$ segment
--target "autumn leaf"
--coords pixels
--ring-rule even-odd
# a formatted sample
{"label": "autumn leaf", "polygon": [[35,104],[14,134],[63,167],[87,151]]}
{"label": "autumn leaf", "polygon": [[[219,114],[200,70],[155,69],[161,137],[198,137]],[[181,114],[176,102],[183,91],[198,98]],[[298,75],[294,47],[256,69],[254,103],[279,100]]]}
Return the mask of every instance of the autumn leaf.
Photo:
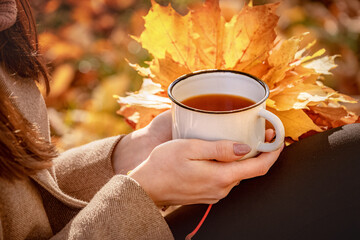
{"label": "autumn leaf", "polygon": [[298,50],[300,39],[298,38],[293,38],[283,42],[278,49],[274,49],[268,58],[268,61],[270,68],[266,75],[262,78],[269,86],[271,89],[277,83],[281,81],[285,76],[287,71],[288,71],[292,68],[290,64],[293,60]]}
{"label": "autumn leaf", "polygon": [[352,123],[356,122],[358,120],[358,116],[355,114],[347,111],[345,107],[341,106],[340,107],[318,106],[313,106],[311,107],[310,108],[311,112],[309,112],[309,115],[317,125],[322,126],[330,126],[333,128]]}
{"label": "autumn leaf", "polygon": [[223,63],[222,55],[223,57],[223,43],[225,27],[225,19],[221,14],[221,10],[217,1],[207,1],[202,8],[198,9],[191,14],[191,19],[193,23],[193,34],[194,42],[196,46],[197,55],[200,63],[197,64],[199,68],[220,68]]}
{"label": "autumn leaf", "polygon": [[136,93],[128,93],[128,97],[113,96],[118,99],[118,101],[121,106],[120,110],[117,112],[127,118],[129,124],[136,129],[144,127],[156,116],[162,112],[169,109],[171,106],[171,102],[169,98],[163,96],[163,91],[160,84],[156,84],[150,79],[144,79],[142,86],[140,91]]}
{"label": "autumn leaf", "polygon": [[338,57],[337,55],[335,56],[326,56],[322,58],[313,60],[313,61],[304,64],[304,67],[314,69],[317,73],[321,74],[325,74],[327,75],[332,73],[328,71],[336,67],[335,60],[336,57]]}
{"label": "autumn leaf", "polygon": [[169,104],[171,104],[171,100],[166,97],[161,96],[163,91],[160,84],[153,83],[151,79],[144,79],[141,89],[136,93],[128,93],[128,97],[122,97],[114,96],[119,99],[119,103],[124,104],[131,105],[135,105],[143,106],[147,104],[152,108],[159,108],[157,109],[165,108],[169,108]]}
{"label": "autumn leaf", "polygon": [[234,16],[229,23],[226,23],[226,33],[224,45],[224,52],[225,68],[233,68],[237,62],[251,62],[265,55],[272,49],[276,36],[275,29],[279,18],[275,13],[279,3],[271,4],[256,6],[254,7],[246,6],[240,11],[238,15]]}
{"label": "autumn leaf", "polygon": [[159,83],[163,89],[167,89],[170,84],[173,80],[174,76],[180,76],[189,72],[185,66],[181,65],[180,65],[176,62],[168,55],[166,55],[164,59],[154,59],[151,66],[150,67],[151,73],[155,76],[152,78],[155,83]]}
{"label": "autumn leaf", "polygon": [[282,122],[283,122],[286,134],[287,137],[291,137],[294,140],[298,140],[301,135],[309,131],[314,130],[320,132],[323,130],[312,121],[312,120],[303,110],[299,109],[297,110],[293,109],[285,111],[278,111],[274,109],[270,108],[267,109],[272,112],[278,116]]}
{"label": "autumn leaf", "polygon": [[161,6],[152,0],[152,7],[144,18],[145,22],[143,31],[139,37],[134,37],[153,57],[152,61],[148,62],[149,67],[145,68],[135,64],[131,64],[141,75],[152,80],[151,84],[158,84],[155,93],[144,85],[138,93],[131,93],[127,96],[118,98],[121,108],[119,113],[125,116],[136,129],[148,124],[154,116],[170,107],[170,102],[166,95],[166,91],[170,83],[182,75],[198,70],[209,69],[225,69],[242,71],[253,75],[263,80],[270,87],[270,96],[267,102],[267,107],[283,121],[287,137],[297,140],[307,132],[318,132],[343,124],[347,124],[357,121],[358,116],[350,112],[339,103],[343,102],[353,102],[354,100],[327,87],[321,83],[321,76],[331,74],[330,70],[336,66],[335,61],[336,56],[325,56],[325,49],[314,50],[315,40],[303,47],[304,34],[285,39],[275,33],[279,17],[276,13],[279,3],[254,6],[250,4],[245,6],[230,18],[223,16],[218,0],[207,0],[202,4],[192,7],[186,15],[180,15],[170,6]]}
{"label": "autumn leaf", "polygon": [[153,1],[152,2],[153,6],[145,18],[145,29],[138,40],[142,45],[146,49],[152,54],[154,58],[159,59],[164,58],[167,52],[169,53],[175,61],[187,67],[188,71],[193,71],[196,70],[189,67],[193,65],[192,62],[195,58],[195,54],[196,50],[194,42],[191,39],[191,30],[192,26],[191,22],[190,15],[182,16],[170,7],[163,7]]}
{"label": "autumn leaf", "polygon": [[301,83],[287,88],[286,88],[279,94],[271,98],[275,103],[275,109],[279,111],[285,111],[293,109],[307,109],[310,103],[314,103],[325,101],[330,97],[331,93],[326,93],[320,86],[312,84],[307,84]]}

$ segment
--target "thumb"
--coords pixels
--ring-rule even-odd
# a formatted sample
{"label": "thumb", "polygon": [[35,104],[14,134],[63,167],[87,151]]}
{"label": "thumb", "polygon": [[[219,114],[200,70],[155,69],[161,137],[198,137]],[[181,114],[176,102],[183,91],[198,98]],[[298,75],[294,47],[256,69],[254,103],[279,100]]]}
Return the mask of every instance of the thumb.
{"label": "thumb", "polygon": [[248,145],[226,140],[214,141],[207,141],[194,139],[193,149],[197,152],[192,156],[191,155],[191,159],[195,160],[203,160],[214,159],[220,161],[226,162],[230,162],[238,160],[251,151],[251,149]]}

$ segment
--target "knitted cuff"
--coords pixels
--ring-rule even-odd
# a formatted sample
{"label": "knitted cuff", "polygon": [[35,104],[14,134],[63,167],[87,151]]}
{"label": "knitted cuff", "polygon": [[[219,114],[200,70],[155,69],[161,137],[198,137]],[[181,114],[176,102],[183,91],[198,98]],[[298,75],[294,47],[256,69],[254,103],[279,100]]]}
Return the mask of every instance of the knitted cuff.
{"label": "knitted cuff", "polygon": [[17,10],[16,1],[14,0],[0,0],[0,31],[6,30],[7,29],[13,25],[15,23],[17,15]]}

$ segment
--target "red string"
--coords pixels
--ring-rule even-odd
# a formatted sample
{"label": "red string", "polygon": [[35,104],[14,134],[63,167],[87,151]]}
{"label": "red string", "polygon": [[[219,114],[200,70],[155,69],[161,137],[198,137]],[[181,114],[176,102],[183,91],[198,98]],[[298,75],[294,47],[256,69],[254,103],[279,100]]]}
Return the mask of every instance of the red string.
{"label": "red string", "polygon": [[210,204],[207,209],[204,215],[195,229],[185,237],[185,240],[191,240],[191,239],[197,232],[198,231],[205,220],[210,211],[210,210],[212,206],[212,204]]}

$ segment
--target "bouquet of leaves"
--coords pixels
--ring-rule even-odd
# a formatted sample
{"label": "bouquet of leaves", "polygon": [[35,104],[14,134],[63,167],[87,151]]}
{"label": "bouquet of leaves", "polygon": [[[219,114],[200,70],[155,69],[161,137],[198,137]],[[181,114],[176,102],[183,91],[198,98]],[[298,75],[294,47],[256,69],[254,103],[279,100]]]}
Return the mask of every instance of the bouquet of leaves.
{"label": "bouquet of leaves", "polygon": [[330,70],[336,66],[334,61],[337,56],[326,56],[324,49],[313,51],[315,41],[301,48],[305,34],[287,39],[282,38],[275,32],[279,17],[276,12],[279,3],[254,6],[251,2],[228,20],[222,15],[218,0],[207,0],[202,4],[192,7],[186,15],[180,15],[170,6],[162,6],[153,1],[151,8],[145,18],[145,28],[139,38],[135,38],[153,57],[146,68],[136,64],[131,64],[145,79],[139,92],[130,93],[125,97],[117,97],[121,107],[118,113],[124,116],[131,125],[136,129],[146,126],[155,116],[171,107],[171,103],[166,92],[170,83],[180,76],[194,71],[206,69],[228,69],[241,71],[251,74],[264,81],[270,87],[270,95],[266,103],[268,109],[279,117],[284,124],[287,140],[294,141],[311,134],[350,123],[359,122],[359,116],[347,110],[340,102],[355,102],[351,97],[341,94],[322,84],[321,79],[323,75],[331,74]]}

